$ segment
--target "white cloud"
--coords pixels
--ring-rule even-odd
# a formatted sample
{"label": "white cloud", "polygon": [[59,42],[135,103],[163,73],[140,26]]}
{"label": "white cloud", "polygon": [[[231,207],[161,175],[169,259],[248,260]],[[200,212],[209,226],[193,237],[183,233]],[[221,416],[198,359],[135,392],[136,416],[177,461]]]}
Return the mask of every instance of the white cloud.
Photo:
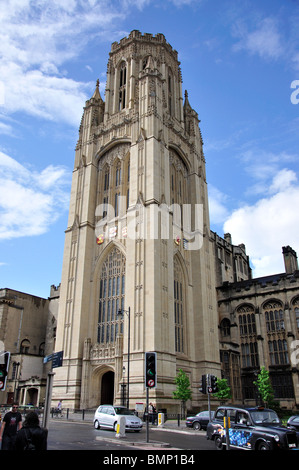
{"label": "white cloud", "polygon": [[28,169],[6,154],[0,151],[0,240],[10,239],[18,237],[39,235],[47,232],[50,227],[68,207],[70,175],[64,167],[54,166],[50,165],[40,172]]}
{"label": "white cloud", "polygon": [[212,185],[208,185],[209,201],[209,206],[210,220],[211,224],[221,224],[227,219],[228,215],[228,211],[226,203],[227,203],[227,196],[218,189]]}
{"label": "white cloud", "polygon": [[255,277],[273,274],[284,271],[283,260],[281,252],[282,246],[290,245],[297,251],[299,247],[298,239],[299,227],[299,221],[297,214],[299,203],[299,186],[295,173],[291,170],[283,169],[274,176],[268,192],[265,197],[250,205],[246,205],[234,211],[224,224],[224,232],[231,232],[234,244],[245,243],[247,252],[250,257],[253,267]]}
{"label": "white cloud", "polygon": [[[1,109],[6,113],[24,112],[28,114],[46,119],[64,122],[77,126],[79,125],[83,107],[87,97],[86,92],[91,85],[67,78],[60,70],[61,66],[70,60],[78,57],[88,42],[98,36],[107,37],[107,28],[114,30],[116,20],[123,17],[122,12],[100,0],[83,2],[79,0],[57,1],[40,0],[36,2],[28,0],[9,0],[1,3],[0,20],[0,43]],[[7,131],[6,127],[2,127],[2,131]]]}
{"label": "white cloud", "polygon": [[264,58],[276,59],[282,55],[284,51],[283,43],[276,20],[274,18],[268,17],[260,21],[256,29],[250,32],[247,29],[243,22],[238,22],[234,28],[234,35],[238,37],[239,41],[235,44],[233,48],[235,51],[246,50],[252,54],[257,54]]}

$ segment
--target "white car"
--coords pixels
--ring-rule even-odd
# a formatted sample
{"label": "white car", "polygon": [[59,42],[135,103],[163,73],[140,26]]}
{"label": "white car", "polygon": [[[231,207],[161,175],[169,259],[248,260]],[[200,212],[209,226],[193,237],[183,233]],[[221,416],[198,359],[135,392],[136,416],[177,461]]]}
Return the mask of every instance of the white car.
{"label": "white car", "polygon": [[140,418],[135,415],[134,412],[122,406],[100,405],[96,411],[94,415],[93,423],[96,429],[105,428],[110,428],[116,431],[116,427],[118,420],[118,416],[125,416],[126,420],[126,425],[125,427],[126,431],[130,430],[138,432],[142,429],[143,424]]}

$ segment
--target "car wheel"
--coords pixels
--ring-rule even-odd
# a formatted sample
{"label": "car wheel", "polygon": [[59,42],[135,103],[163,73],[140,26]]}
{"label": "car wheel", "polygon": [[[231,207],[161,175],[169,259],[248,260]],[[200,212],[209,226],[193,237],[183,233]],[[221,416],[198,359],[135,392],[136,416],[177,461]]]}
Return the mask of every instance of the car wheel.
{"label": "car wheel", "polygon": [[201,424],[198,422],[194,422],[193,424],[193,428],[196,430],[201,430],[202,428]]}
{"label": "car wheel", "polygon": [[257,450],[269,450],[269,447],[267,443],[263,441],[259,443],[257,447]]}
{"label": "car wheel", "polygon": [[100,423],[96,420],[95,419],[94,425],[95,429],[100,429]]}
{"label": "car wheel", "polygon": [[113,426],[113,429],[116,433],[117,431],[117,422],[115,422]]}
{"label": "car wheel", "polygon": [[215,442],[215,446],[217,450],[225,450],[225,446],[223,445],[221,436],[216,436],[214,442]]}

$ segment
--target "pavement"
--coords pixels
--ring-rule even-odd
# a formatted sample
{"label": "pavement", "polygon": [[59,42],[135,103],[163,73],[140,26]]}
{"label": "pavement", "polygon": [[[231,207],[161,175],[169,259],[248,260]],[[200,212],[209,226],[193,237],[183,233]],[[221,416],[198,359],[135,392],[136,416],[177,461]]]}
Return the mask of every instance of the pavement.
{"label": "pavement", "polygon": [[[98,440],[116,443],[116,439],[122,444],[136,449],[159,450],[157,449],[169,448],[174,449],[168,442],[154,441],[154,435],[155,431],[172,432],[180,433],[182,434],[205,435],[206,431],[202,430],[202,431],[195,430],[191,428],[187,428],[184,421],[181,421],[179,425],[177,420],[168,420],[161,426],[149,424],[149,429],[151,436],[149,443],[144,440],[140,441],[132,440],[132,436],[128,433],[123,436],[118,436],[114,435],[110,437],[103,438],[102,436],[96,437],[96,440]],[[68,420],[65,416],[52,418],[50,419],[68,422],[78,422],[81,424],[91,424],[93,420],[93,415],[85,415],[83,420],[81,414],[69,413]],[[146,426],[144,422],[144,430]]]}

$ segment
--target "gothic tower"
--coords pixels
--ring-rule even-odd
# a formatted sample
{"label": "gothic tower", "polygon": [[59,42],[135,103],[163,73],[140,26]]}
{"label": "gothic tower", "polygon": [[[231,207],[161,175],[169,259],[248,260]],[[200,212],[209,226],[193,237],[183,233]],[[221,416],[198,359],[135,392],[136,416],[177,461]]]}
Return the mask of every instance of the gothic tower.
{"label": "gothic tower", "polygon": [[143,34],[135,30],[126,38],[112,44],[108,62],[105,103],[100,95],[98,82],[92,98],[86,102],[80,126],[73,175],[68,225],[66,232],[57,333],[56,350],[64,353],[63,367],[55,369],[53,400],[62,399],[65,406],[91,408],[103,403],[121,403],[129,381],[129,406],[134,409],[136,403],[145,403],[144,367],[145,351],[157,352],[157,387],[150,390],[150,400],[156,402],[157,408],[178,409],[172,395],[175,388],[174,380],[180,368],[187,373],[193,390],[192,405],[200,406],[199,382],[202,374],[219,372],[218,320],[215,287],[213,243],[210,233],[205,165],[198,115],[190,106],[187,94],[183,97],[181,72],[177,53],[167,42],[162,34]]}

